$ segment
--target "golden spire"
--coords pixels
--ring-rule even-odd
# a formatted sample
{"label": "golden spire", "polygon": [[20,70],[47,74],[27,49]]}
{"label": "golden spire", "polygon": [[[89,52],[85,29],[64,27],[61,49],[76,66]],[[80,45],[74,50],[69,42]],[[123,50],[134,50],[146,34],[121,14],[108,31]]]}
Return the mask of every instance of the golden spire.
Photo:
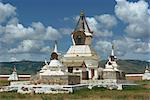
{"label": "golden spire", "polygon": [[84,11],[82,10],[81,9],[80,16],[84,16]]}

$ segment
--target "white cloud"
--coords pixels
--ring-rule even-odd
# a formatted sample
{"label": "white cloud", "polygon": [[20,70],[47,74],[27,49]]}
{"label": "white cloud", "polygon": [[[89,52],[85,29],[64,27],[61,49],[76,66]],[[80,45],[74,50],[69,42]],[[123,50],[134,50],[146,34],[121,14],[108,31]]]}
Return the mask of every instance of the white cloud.
{"label": "white cloud", "polygon": [[45,53],[49,53],[51,49],[49,46],[44,46],[46,47],[42,47],[40,51],[41,52]]}
{"label": "white cloud", "polygon": [[117,25],[117,20],[114,16],[107,14],[102,14],[104,15],[96,16],[94,17],[96,18],[98,22],[100,22],[103,28],[107,28],[110,29],[115,26]]}
{"label": "white cloud", "polygon": [[[111,44],[111,42],[107,40],[100,40],[96,42],[96,44],[95,48],[103,54],[105,53],[109,54],[110,51],[112,46],[111,46],[113,42],[114,46],[115,44],[115,51],[116,55],[122,58],[128,59],[133,58],[131,59],[140,59],[140,58],[137,58],[136,54],[137,55],[142,55],[143,57],[146,56],[148,57],[145,59],[149,59],[148,56],[150,56],[150,43],[142,41],[141,39],[136,39],[128,37],[122,37],[122,38],[114,40],[113,40]],[[141,56],[141,59],[141,60],[143,59]]]}
{"label": "white cloud", "polygon": [[73,31],[73,29],[69,28],[60,28],[59,31],[61,33],[67,35],[72,33]]}
{"label": "white cloud", "polygon": [[117,5],[115,7],[115,12],[118,18],[124,22],[128,24],[128,25],[125,30],[128,34],[128,36],[135,37],[146,37],[150,36],[150,27],[149,29],[150,23],[150,14],[148,13],[149,11],[148,6],[149,6],[147,2],[143,0],[140,0],[136,2],[131,2],[124,0],[115,0],[117,1]]}
{"label": "white cloud", "polygon": [[43,46],[44,48],[44,43],[42,41],[32,40],[23,40],[20,45],[19,44],[17,48],[10,49],[9,52],[12,53],[24,53],[29,52],[27,53],[32,52],[40,51],[40,48],[41,50]]}
{"label": "white cloud", "polygon": [[123,52],[127,53],[131,52],[134,53],[140,53],[141,54],[146,53],[144,54],[150,53],[150,44],[148,42],[144,42],[140,39],[136,39],[128,37],[126,37],[116,40],[113,41],[117,46],[119,50],[121,50]]}
{"label": "white cloud", "polygon": [[33,38],[31,39],[42,40],[59,40],[57,39],[61,38],[61,32],[60,34],[59,30],[56,29],[51,26],[46,27],[40,22],[33,22],[32,25],[33,31],[33,35],[32,33]]}
{"label": "white cloud", "polygon": [[12,25],[10,24],[17,25],[19,23],[19,19],[16,17],[14,17],[10,19],[7,24],[9,24]]}
{"label": "white cloud", "polygon": [[[72,31],[71,27],[57,29],[52,26],[45,26],[43,23],[39,22],[34,22],[29,26],[25,26],[21,23],[19,23],[19,19],[17,17],[15,12],[16,8],[9,4],[4,4],[0,3],[0,23],[5,23],[0,25],[0,55],[1,53],[0,61],[15,60],[29,59],[30,60],[40,60],[46,57],[49,58],[50,46],[45,42],[48,40],[55,40],[59,39],[64,35],[70,34]],[[118,18],[122,21],[127,24],[127,28],[126,26],[125,30],[128,34],[129,35],[112,41],[115,44],[117,57],[118,56],[122,58],[131,58],[135,59],[139,56],[139,59],[149,59],[150,49],[150,43],[145,41],[140,38],[144,36],[148,38],[150,31],[150,27],[149,29],[150,23],[150,15],[148,7],[148,4],[144,1],[140,1],[132,3],[125,0],[115,0],[117,1],[117,5],[115,7],[115,12]],[[112,29],[117,26],[117,20],[114,15],[106,14],[101,14],[103,15],[98,15],[91,17],[87,17],[87,21],[89,24],[89,26],[94,33],[98,38],[102,36],[103,40],[97,41],[95,46],[97,50],[101,52],[100,55],[102,54],[109,55],[111,48],[111,42],[108,40],[104,40],[103,36],[104,37],[109,38],[113,36],[113,32]],[[76,21],[79,16],[75,17]],[[70,19],[64,18],[65,21]],[[131,37],[138,37],[137,39]],[[44,53],[48,53],[45,56]]]}
{"label": "white cloud", "polygon": [[38,22],[36,23],[34,22],[31,27],[25,27],[21,24],[16,24],[18,25],[13,24],[9,24],[5,26],[2,26],[0,27],[1,31],[1,35],[2,33],[4,34],[0,36],[1,41],[5,42],[6,43],[12,43],[17,40],[24,40],[28,39],[37,40],[56,40],[62,37],[61,36],[61,35],[59,31],[51,26],[45,27],[42,23]]}
{"label": "white cloud", "polygon": [[103,14],[105,15],[101,15],[93,17],[87,17],[87,22],[89,23],[89,27],[90,27],[93,32],[94,30],[95,35],[98,36],[106,37],[110,37],[114,34],[113,33],[111,29],[115,26],[117,25],[117,21],[115,17],[111,15],[107,14]]}
{"label": "white cloud", "polygon": [[111,42],[102,40],[98,41],[97,42],[95,48],[99,51],[104,52],[102,53],[110,51],[112,46]]}
{"label": "white cloud", "polygon": [[31,26],[33,26],[31,27],[35,30],[36,34],[38,31],[38,34],[45,33],[46,29],[45,31],[45,26],[40,22],[33,22]]}
{"label": "white cloud", "polygon": [[[0,3],[0,23],[2,23],[0,26],[0,50],[1,48],[0,54],[2,54],[1,58],[0,56],[0,61],[4,61],[6,60],[8,61],[15,60],[15,58],[18,60],[25,59],[24,57],[31,59],[35,57],[31,56],[38,53],[39,55],[43,54],[42,57],[44,54],[45,53],[50,52],[50,48],[45,42],[45,41],[50,40],[57,40],[61,38],[61,34],[65,34],[60,31],[60,30],[55,28],[51,26],[45,26],[40,22],[34,22],[29,26],[24,26],[23,24],[19,23],[19,20],[16,15],[17,15],[15,9],[16,11],[16,8],[9,4],[6,4]],[[21,55],[19,54],[26,55],[23,57],[22,57],[18,55]],[[16,55],[12,57],[11,55],[14,54]],[[62,30],[66,31],[65,28]],[[35,55],[34,55],[34,56],[38,57]],[[4,45],[1,45],[2,44]]]}
{"label": "white cloud", "polygon": [[46,40],[50,40],[48,39],[52,40],[56,40],[62,37],[61,36],[61,35],[58,30],[50,26],[48,26],[46,30],[46,33],[44,37]]}
{"label": "white cloud", "polygon": [[0,41],[4,43],[10,44],[11,43],[15,43],[17,41],[21,41],[29,39],[32,40],[56,40],[60,38],[61,38],[61,34],[60,34],[59,30],[55,29],[54,27],[50,26],[45,27],[41,22],[34,22],[29,26],[25,27],[23,24],[19,23],[19,21],[17,17],[16,16],[16,8],[9,4],[4,4],[0,2],[0,24],[1,22],[6,23],[1,25],[0,26]]}
{"label": "white cloud", "polygon": [[6,43],[12,43],[17,40],[20,39],[22,39],[20,40],[30,37],[28,36],[32,36],[29,34],[33,33],[34,30],[30,27],[26,28],[21,24],[13,25],[15,24],[9,24],[5,26],[3,26],[3,34],[0,39],[2,39],[0,40]]}
{"label": "white cloud", "polygon": [[17,9],[13,6],[9,4],[4,4],[0,2],[0,23],[5,21],[9,18],[17,14],[16,13],[15,10]]}
{"label": "white cloud", "polygon": [[13,57],[11,57],[10,60],[11,62],[18,61],[17,58]]}

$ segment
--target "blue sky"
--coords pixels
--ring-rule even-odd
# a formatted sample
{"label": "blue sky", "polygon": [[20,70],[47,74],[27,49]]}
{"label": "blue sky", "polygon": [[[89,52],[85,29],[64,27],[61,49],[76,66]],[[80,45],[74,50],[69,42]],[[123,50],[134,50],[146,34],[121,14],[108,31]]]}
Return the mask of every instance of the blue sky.
{"label": "blue sky", "polygon": [[110,53],[111,49],[111,43],[115,44],[116,54],[120,59],[129,59],[150,60],[150,30],[148,26],[150,26],[150,1],[148,0],[91,0],[87,1],[87,0],[54,0],[1,0],[0,5],[0,61],[7,61],[24,60],[22,59],[31,60],[38,60],[42,61],[45,59],[49,59],[50,55],[50,51],[52,50],[54,44],[54,40],[58,40],[58,49],[63,55],[68,49],[71,44],[71,40],[70,35],[75,26],[77,22],[77,19],[81,10],[84,10],[90,27],[94,31],[93,46],[102,59],[107,59],[107,57]]}

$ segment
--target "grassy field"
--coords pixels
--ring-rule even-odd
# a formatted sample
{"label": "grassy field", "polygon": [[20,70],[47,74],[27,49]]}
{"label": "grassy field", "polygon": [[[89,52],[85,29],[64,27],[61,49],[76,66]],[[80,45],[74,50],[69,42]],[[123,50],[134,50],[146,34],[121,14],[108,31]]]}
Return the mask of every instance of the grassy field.
{"label": "grassy field", "polygon": [[139,83],[142,85],[136,86],[132,86],[124,87],[124,90],[120,91],[114,90],[109,90],[102,88],[97,88],[97,87],[92,89],[92,90],[87,89],[83,89],[75,92],[71,94],[33,94],[20,94],[13,92],[7,92],[0,93],[0,100],[150,100],[150,90],[149,88],[145,88],[144,86],[149,84],[150,82],[150,81],[141,81],[137,83]]}
{"label": "grassy field", "polygon": [[82,100],[80,99],[85,100],[150,100],[150,90],[139,86],[133,87],[134,86],[130,87],[132,86],[128,87],[124,87],[126,88],[122,91],[112,90],[107,90],[103,88],[95,88],[91,90],[87,89],[83,89],[78,91],[73,92],[75,93],[69,94],[38,94],[33,95],[29,94],[20,94],[12,92],[8,92],[0,93],[0,100]]}
{"label": "grassy field", "polygon": [[0,86],[7,86],[11,83],[9,81],[5,80],[0,80]]}

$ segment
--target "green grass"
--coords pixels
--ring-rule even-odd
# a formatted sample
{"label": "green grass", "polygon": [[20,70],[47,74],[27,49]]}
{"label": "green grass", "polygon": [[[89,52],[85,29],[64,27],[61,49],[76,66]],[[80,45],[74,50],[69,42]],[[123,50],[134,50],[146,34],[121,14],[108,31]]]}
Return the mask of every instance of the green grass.
{"label": "green grass", "polygon": [[135,83],[143,85],[147,85],[146,84],[150,85],[150,80],[144,80],[140,81],[135,81]]}
{"label": "green grass", "polygon": [[91,90],[87,89],[83,89],[73,92],[75,93],[65,94],[33,94],[35,95],[27,94],[20,94],[13,92],[7,92],[0,93],[0,100],[31,100],[82,100],[80,99],[85,100],[150,100],[150,91],[149,89],[145,89],[141,87],[137,86],[138,87],[134,87],[130,86],[132,87],[125,87],[125,89],[121,91],[115,90],[108,90],[104,88],[98,88],[96,87]]}
{"label": "green grass", "polygon": [[11,83],[9,81],[5,80],[0,80],[0,86],[7,86]]}
{"label": "green grass", "polygon": [[141,84],[142,85],[132,86],[123,86],[124,90],[121,91],[117,90],[108,90],[104,88],[102,88],[94,87],[94,88],[90,90],[86,88],[76,91],[73,92],[75,93],[63,94],[31,94],[21,94],[14,92],[6,92],[0,93],[0,100],[150,100],[150,89],[143,87],[145,85],[149,84],[149,81],[138,81],[137,83]]}

